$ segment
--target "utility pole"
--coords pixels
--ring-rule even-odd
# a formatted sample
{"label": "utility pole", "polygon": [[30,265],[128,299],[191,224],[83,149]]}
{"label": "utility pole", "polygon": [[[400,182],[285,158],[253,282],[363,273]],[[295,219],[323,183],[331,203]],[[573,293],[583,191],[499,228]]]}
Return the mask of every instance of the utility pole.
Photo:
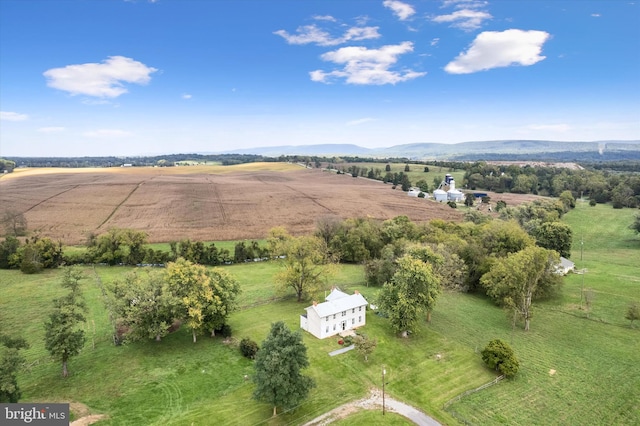
{"label": "utility pole", "polygon": [[385,415],[385,382],[386,370],[383,366],[382,373],[382,414]]}

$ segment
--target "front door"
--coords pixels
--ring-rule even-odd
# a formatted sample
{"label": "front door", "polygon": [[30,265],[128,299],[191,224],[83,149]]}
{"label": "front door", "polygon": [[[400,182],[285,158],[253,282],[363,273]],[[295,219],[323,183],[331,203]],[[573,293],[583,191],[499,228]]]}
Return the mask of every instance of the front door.
{"label": "front door", "polygon": [[346,330],[346,326],[347,322],[346,321],[342,321],[342,329],[343,331]]}

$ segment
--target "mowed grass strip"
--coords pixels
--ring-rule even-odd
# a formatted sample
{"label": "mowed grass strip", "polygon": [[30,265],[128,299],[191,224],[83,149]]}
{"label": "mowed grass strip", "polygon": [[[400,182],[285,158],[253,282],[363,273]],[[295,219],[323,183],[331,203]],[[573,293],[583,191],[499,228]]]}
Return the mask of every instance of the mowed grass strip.
{"label": "mowed grass strip", "polygon": [[[567,276],[560,300],[536,303],[530,332],[524,333],[520,325],[512,331],[507,315],[484,298],[460,294],[442,298],[434,314],[433,327],[448,337],[480,351],[492,338],[501,338],[511,344],[521,363],[521,370],[515,378],[468,396],[450,406],[450,410],[474,424],[640,424],[640,372],[637,362],[640,351],[640,329],[631,329],[624,315],[630,301],[640,301],[640,239],[628,228],[635,212],[631,210],[615,210],[605,204],[592,207],[580,201],[576,208],[564,217],[574,231],[573,259],[578,269],[587,268],[585,275],[574,274]],[[589,311],[580,296],[583,288],[592,289],[594,296]]]}
{"label": "mowed grass strip", "polygon": [[[201,337],[196,344],[191,343],[189,333],[181,330],[164,338],[162,342],[146,341],[116,347],[112,344],[110,326],[93,268],[87,267],[83,289],[89,305],[88,322],[86,328],[88,340],[83,352],[69,362],[70,377],[62,380],[60,364],[50,360],[44,348],[42,324],[49,312],[52,299],[64,293],[59,286],[60,271],[48,271],[42,275],[27,276],[15,271],[0,271],[0,278],[3,284],[1,326],[17,334],[23,334],[32,345],[27,354],[27,368],[19,377],[24,401],[78,401],[88,405],[93,411],[110,415],[104,424],[211,424],[213,418],[217,424],[301,424],[335,407],[368,395],[370,388],[381,386],[380,375],[382,364],[389,370],[388,393],[417,406],[433,399],[439,403],[492,376],[473,356],[467,359],[469,351],[425,328],[408,340],[399,339],[390,331],[387,320],[369,312],[368,323],[364,331],[380,343],[367,363],[354,350],[335,358],[327,354],[338,348],[337,338],[319,340],[307,334],[303,334],[311,365],[307,372],[318,383],[310,397],[300,407],[271,419],[271,407],[251,400],[253,363],[243,358],[234,346],[224,344],[221,338]],[[233,314],[229,321],[237,340],[247,336],[261,344],[273,322],[283,319],[291,329],[299,329],[299,317],[309,303],[298,303],[293,296],[270,303],[253,303],[274,292],[269,274],[277,270],[277,263],[257,263],[227,267],[241,281],[247,304],[253,305]],[[358,288],[367,298],[373,298],[376,290],[364,286],[362,266],[343,265],[331,281],[350,292]],[[119,267],[97,267],[95,271],[104,284],[119,278],[133,268]],[[439,365],[431,357],[436,351],[450,354]],[[441,369],[445,367],[451,379],[443,392]],[[434,414],[447,422],[450,418],[442,411]],[[419,383],[406,393],[406,383]],[[257,268],[255,276],[251,277],[251,268]]]}

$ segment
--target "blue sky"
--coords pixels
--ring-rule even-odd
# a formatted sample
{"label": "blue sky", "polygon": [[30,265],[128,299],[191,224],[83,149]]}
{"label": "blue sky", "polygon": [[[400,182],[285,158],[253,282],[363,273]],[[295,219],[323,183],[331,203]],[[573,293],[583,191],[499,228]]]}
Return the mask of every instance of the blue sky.
{"label": "blue sky", "polygon": [[577,141],[640,139],[640,1],[481,0],[209,0],[0,0],[0,156],[58,156],[137,155],[195,152],[215,152],[262,146],[349,143],[371,148],[423,142],[452,143],[477,140],[526,139]]}

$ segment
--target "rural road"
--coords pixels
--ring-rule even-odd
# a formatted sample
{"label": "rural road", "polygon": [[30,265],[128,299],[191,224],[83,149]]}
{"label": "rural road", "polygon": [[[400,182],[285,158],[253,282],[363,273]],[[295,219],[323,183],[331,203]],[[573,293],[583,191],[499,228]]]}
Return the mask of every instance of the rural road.
{"label": "rural road", "polygon": [[[377,410],[382,410],[382,395],[380,389],[372,389],[369,397],[342,405],[304,424],[304,426],[323,426],[348,416],[362,409]],[[415,408],[387,396],[385,398],[385,405],[386,411],[395,413],[406,417],[417,425],[424,426],[442,426],[437,421]]]}

